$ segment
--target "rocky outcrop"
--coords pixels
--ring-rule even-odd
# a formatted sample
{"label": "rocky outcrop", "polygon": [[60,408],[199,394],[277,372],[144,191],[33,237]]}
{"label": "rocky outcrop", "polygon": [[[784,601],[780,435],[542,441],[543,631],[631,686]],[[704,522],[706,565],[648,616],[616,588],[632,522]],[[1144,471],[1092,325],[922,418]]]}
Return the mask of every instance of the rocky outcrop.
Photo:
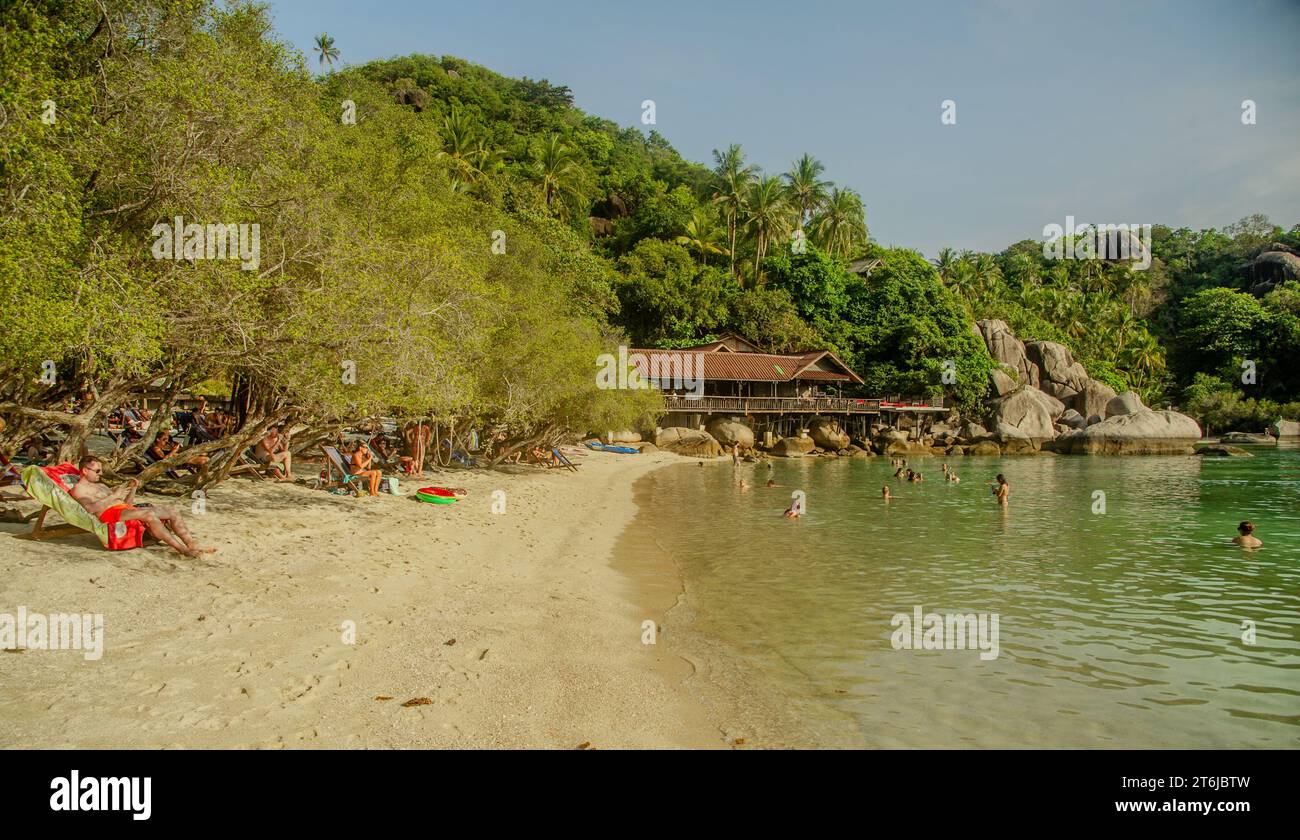
{"label": "rocky outcrop", "polygon": [[1209,457],[1254,457],[1253,454],[1239,447],[1227,445],[1210,445],[1196,448],[1196,454]]}
{"label": "rocky outcrop", "polygon": [[1080,412],[1073,409],[1067,409],[1058,420],[1058,424],[1062,424],[1071,429],[1081,429],[1086,427],[1087,423],[1086,419]]}
{"label": "rocky outcrop", "polygon": [[982,441],[965,448],[965,454],[972,456],[997,456],[1001,454],[1001,448],[995,443],[991,441]]}
{"label": "rocky outcrop", "polygon": [[606,443],[620,445],[640,443],[643,439],[641,434],[632,430],[620,430],[608,433],[609,440],[605,441]]}
{"label": "rocky outcrop", "polygon": [[809,435],[817,446],[828,451],[836,451],[847,448],[850,443],[850,437],[837,420],[830,417],[814,417],[809,424]]}
{"label": "rocky outcrop", "polygon": [[755,442],[755,437],[753,431],[741,421],[735,418],[721,417],[712,420],[707,427],[709,433],[723,446],[728,448],[738,443],[742,450],[753,449]]}
{"label": "rocky outcrop", "polygon": [[1276,439],[1269,435],[1241,432],[1230,432],[1222,435],[1220,439],[1221,443],[1232,444],[1265,445],[1275,445]]}
{"label": "rocky outcrop", "polygon": [[694,457],[715,457],[724,454],[723,449],[716,439],[706,432],[683,427],[668,427],[659,431],[654,442],[658,448],[679,454]]}
{"label": "rocky outcrop", "polygon": [[1275,437],[1280,438],[1300,437],[1300,422],[1287,420],[1279,418],[1272,423],[1269,428],[1270,433]]}
{"label": "rocky outcrop", "polygon": [[771,455],[782,457],[800,457],[811,453],[816,446],[810,437],[783,437],[772,447]]}
{"label": "rocky outcrop", "polygon": [[1030,341],[1024,345],[1028,360],[1038,368],[1039,374],[1037,386],[1039,390],[1067,404],[1072,404],[1075,397],[1083,391],[1090,379],[1085,368],[1074,359],[1069,349],[1059,343],[1048,341]]}
{"label": "rocky outcrop", "polygon": [[1074,397],[1072,406],[1082,417],[1086,418],[1095,414],[1103,417],[1106,405],[1117,393],[1109,386],[1097,380],[1089,379],[1081,391]]}
{"label": "rocky outcrop", "polygon": [[986,319],[976,322],[975,329],[976,335],[984,341],[989,354],[996,361],[1007,366],[1016,372],[1019,383],[1037,387],[1038,369],[1027,358],[1025,345],[1011,331],[1006,322],[998,319]]}
{"label": "rocky outcrop", "polygon": [[1144,407],[1133,392],[1125,392],[1112,400],[1107,407],[1108,417],[1081,430],[1072,431],[1057,438],[1053,449],[1058,452],[1082,454],[1193,454],[1195,442],[1201,437],[1200,426],[1191,418],[1174,411],[1157,411]]}
{"label": "rocky outcrop", "polygon": [[1012,393],[1018,386],[1017,381],[1010,368],[1000,366],[993,369],[990,374],[991,383],[995,394],[1000,397]]}
{"label": "rocky outcrop", "polygon": [[1110,399],[1106,404],[1103,414],[1104,419],[1135,413],[1144,408],[1139,396],[1134,391],[1126,391]]}
{"label": "rocky outcrop", "polygon": [[1064,412],[1064,405],[1058,400],[1043,392],[1033,388],[1025,388],[993,402],[993,416],[999,433],[1003,433],[1004,426],[1015,429],[1024,437],[1040,440],[1048,440],[1055,437],[1054,420]]}

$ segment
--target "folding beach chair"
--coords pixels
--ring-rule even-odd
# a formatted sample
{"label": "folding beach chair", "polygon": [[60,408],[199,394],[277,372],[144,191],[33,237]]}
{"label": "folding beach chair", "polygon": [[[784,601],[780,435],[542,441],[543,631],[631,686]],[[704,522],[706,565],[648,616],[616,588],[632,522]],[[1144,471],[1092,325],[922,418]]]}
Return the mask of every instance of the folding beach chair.
{"label": "folding beach chair", "polygon": [[251,446],[246,448],[237,456],[240,464],[231,469],[230,475],[251,474],[260,480],[271,480],[267,474],[274,471],[272,465],[260,463],[253,455],[255,447]]}
{"label": "folding beach chair", "polygon": [[[83,531],[94,534],[106,549],[109,545],[109,526],[91,514],[69,494],[66,488],[46,473],[42,467],[33,465],[24,469],[22,475],[23,483],[32,497],[43,505],[40,511],[27,518],[35,520],[31,533],[15,535],[19,539],[43,540],[75,535]],[[60,515],[67,524],[50,527],[44,527],[46,516],[52,510]]]}
{"label": "folding beach chair", "polygon": [[337,486],[350,488],[359,496],[366,494],[366,485],[364,477],[351,474],[345,461],[337,448],[330,445],[322,445],[321,449],[327,457],[327,471],[326,484],[336,484],[335,473],[338,473]]}
{"label": "folding beach chair", "polygon": [[21,469],[0,452],[0,488],[8,488],[16,486],[20,489],[20,494],[8,493],[0,493],[0,501],[23,501],[31,498],[22,482]]}
{"label": "folding beach chair", "polygon": [[562,453],[560,452],[558,448],[553,447],[551,451],[559,466],[567,468],[574,472],[578,472],[578,467]]}

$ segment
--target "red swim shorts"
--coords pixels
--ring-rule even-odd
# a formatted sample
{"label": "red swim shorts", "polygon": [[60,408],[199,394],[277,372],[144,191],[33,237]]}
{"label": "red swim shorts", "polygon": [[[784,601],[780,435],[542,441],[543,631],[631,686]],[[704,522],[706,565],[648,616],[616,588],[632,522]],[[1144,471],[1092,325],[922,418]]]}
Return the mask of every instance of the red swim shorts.
{"label": "red swim shorts", "polygon": [[119,504],[108,508],[99,514],[99,519],[109,526],[108,545],[109,550],[125,550],[141,547],[146,524],[139,520],[120,521],[124,512],[133,509],[133,505]]}

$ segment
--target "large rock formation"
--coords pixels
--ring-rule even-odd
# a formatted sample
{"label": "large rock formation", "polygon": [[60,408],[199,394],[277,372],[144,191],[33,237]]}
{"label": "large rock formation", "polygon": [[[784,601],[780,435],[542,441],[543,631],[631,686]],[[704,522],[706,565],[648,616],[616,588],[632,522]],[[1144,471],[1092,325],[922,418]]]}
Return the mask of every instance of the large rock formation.
{"label": "large rock formation", "polygon": [[799,457],[811,453],[816,446],[810,437],[784,437],[777,441],[771,451],[771,455],[782,457]]}
{"label": "large rock formation", "polygon": [[994,421],[999,433],[1005,434],[1004,427],[1010,427],[1020,432],[1021,436],[1039,440],[1049,440],[1057,436],[1053,425],[1056,418],[1063,414],[1064,406],[1059,400],[1034,388],[1026,388],[994,401]]}
{"label": "large rock formation", "polygon": [[714,457],[724,454],[721,445],[709,433],[683,427],[668,427],[659,431],[654,442],[658,448],[693,457]]}
{"label": "large rock formation", "polygon": [[1014,371],[1007,367],[999,365],[990,373],[991,383],[995,392],[998,397],[1004,396],[1014,391],[1018,386]]}
{"label": "large rock formation", "polygon": [[1006,322],[998,319],[985,319],[977,322],[975,326],[976,335],[983,340],[990,355],[995,360],[1014,370],[1020,383],[1036,387],[1038,383],[1038,369],[1027,358],[1025,345],[1011,331]]}
{"label": "large rock formation", "polygon": [[1090,379],[1085,368],[1074,360],[1070,350],[1059,343],[1048,341],[1030,341],[1024,345],[1028,360],[1039,369],[1037,388],[1067,404],[1073,404],[1074,397],[1083,391]]}
{"label": "large rock formation", "polygon": [[1269,428],[1270,433],[1275,437],[1281,438],[1300,437],[1300,422],[1287,420],[1279,418],[1272,423]]}
{"label": "large rock formation", "polygon": [[1134,413],[1146,407],[1142,404],[1139,395],[1132,391],[1126,391],[1110,399],[1106,405],[1103,414],[1104,419]]}
{"label": "large rock formation", "polygon": [[712,420],[707,427],[709,433],[723,446],[728,448],[735,444],[739,444],[742,450],[754,448],[755,438],[753,431],[740,420],[728,417],[719,417]]}
{"label": "large rock formation", "polygon": [[1087,418],[1094,414],[1101,416],[1104,414],[1106,404],[1116,396],[1116,392],[1109,386],[1099,380],[1089,379],[1082,389],[1074,398],[1072,406],[1082,417]]}
{"label": "large rock formation", "polygon": [[1106,419],[1082,429],[1063,434],[1055,442],[1054,449],[1058,452],[1090,454],[1193,454],[1195,442],[1201,437],[1200,426],[1191,418],[1175,411],[1156,411],[1143,406],[1134,392],[1125,392],[1108,402]]}
{"label": "large rock formation", "polygon": [[809,425],[809,435],[818,447],[832,452],[847,448],[850,443],[850,437],[835,418],[818,416],[812,419]]}

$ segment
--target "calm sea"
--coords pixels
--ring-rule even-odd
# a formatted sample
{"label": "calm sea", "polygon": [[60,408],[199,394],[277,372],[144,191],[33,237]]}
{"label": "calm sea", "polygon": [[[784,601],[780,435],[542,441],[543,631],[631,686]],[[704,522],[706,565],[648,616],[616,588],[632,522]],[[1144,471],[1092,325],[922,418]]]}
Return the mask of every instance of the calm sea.
{"label": "calm sea", "polygon": [[[910,485],[894,478],[888,460],[780,460],[758,465],[682,464],[651,473],[637,487],[641,513],[624,537],[624,555],[644,569],[670,561],[677,566],[686,593],[664,620],[665,643],[699,671],[686,684],[732,732],[746,735],[755,746],[1003,747],[1300,747],[1300,448],[1254,448],[1254,459],[1051,456],[950,460],[963,482],[946,485],[937,459],[916,459],[925,482]],[[998,656],[988,660],[972,649],[906,650],[891,642],[896,614],[912,617],[919,606],[923,614],[981,614],[998,619]],[[1240,519],[1254,520],[1265,547],[1247,552],[1229,543]],[[999,510],[988,485],[998,471],[1012,484],[1011,505]],[[794,522],[781,516],[796,489],[805,493],[807,514]],[[887,484],[896,498],[883,502],[881,487]],[[771,476],[781,487],[761,487]]]}

